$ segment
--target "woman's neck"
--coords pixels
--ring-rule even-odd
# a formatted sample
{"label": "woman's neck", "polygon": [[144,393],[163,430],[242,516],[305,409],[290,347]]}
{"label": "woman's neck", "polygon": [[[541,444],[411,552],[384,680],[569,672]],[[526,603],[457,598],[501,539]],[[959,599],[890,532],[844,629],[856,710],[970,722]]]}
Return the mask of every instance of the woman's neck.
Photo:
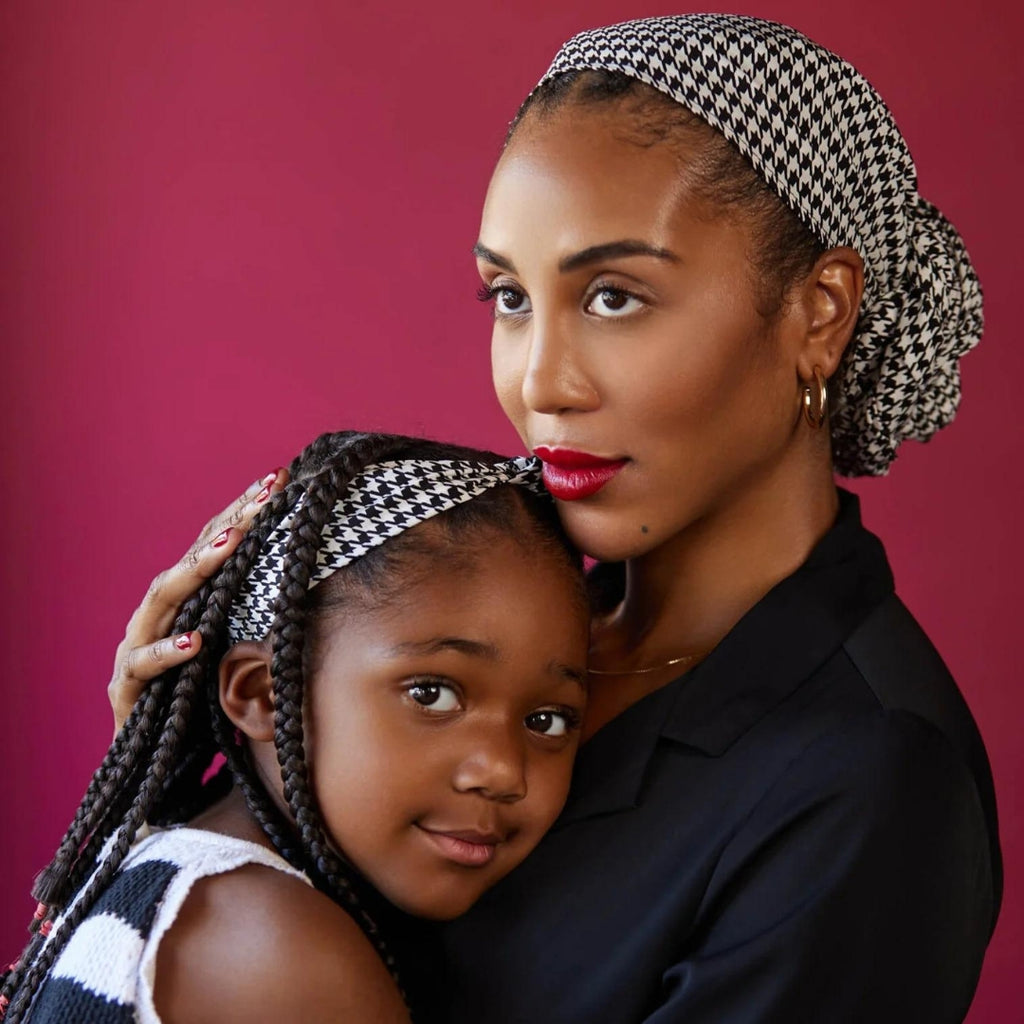
{"label": "woman's neck", "polygon": [[[709,652],[756,603],[780,581],[795,572],[836,519],[838,497],[829,467],[778,475],[759,486],[749,487],[739,496],[686,527],[657,548],[626,563],[625,593],[615,611],[595,623],[590,661],[595,668],[634,670],[621,675],[591,677],[591,698],[585,737],[637,700],[666,684]],[[664,664],[685,655],[697,655],[692,664]],[[661,666],[665,668],[636,675],[635,670]]]}
{"label": "woman's neck", "polygon": [[800,566],[835,520],[839,498],[830,479],[827,486],[798,494],[745,494],[744,499],[692,524],[655,550],[627,563],[625,596],[616,616],[622,641],[633,647],[642,645],[662,650],[702,651],[712,648],[761,597]]}

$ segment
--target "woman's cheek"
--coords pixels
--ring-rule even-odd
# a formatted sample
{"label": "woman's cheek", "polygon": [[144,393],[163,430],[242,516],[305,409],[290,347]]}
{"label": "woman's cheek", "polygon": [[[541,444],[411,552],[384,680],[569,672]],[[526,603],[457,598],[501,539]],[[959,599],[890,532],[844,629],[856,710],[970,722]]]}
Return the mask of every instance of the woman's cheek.
{"label": "woman's cheek", "polygon": [[492,344],[492,379],[494,390],[503,411],[522,437],[525,427],[525,418],[522,400],[522,369],[512,347],[495,340]]}

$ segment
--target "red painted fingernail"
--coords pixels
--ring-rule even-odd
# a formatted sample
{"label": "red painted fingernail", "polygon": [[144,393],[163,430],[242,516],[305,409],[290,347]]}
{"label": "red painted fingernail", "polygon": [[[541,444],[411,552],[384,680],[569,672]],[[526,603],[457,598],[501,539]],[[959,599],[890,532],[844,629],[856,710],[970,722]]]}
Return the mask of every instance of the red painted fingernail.
{"label": "red painted fingernail", "polygon": [[211,542],[211,546],[215,548],[220,548],[226,544],[230,535],[230,530],[226,530],[221,533]]}
{"label": "red painted fingernail", "polygon": [[180,650],[189,650],[192,646],[192,641],[191,634],[184,634],[174,639],[174,646]]}
{"label": "red painted fingernail", "polygon": [[266,486],[258,493],[254,500],[255,503],[259,504],[265,502],[269,497],[271,493],[270,487]]}
{"label": "red painted fingernail", "polygon": [[277,477],[280,472],[280,469],[276,469],[269,473],[261,480],[261,484],[265,487],[269,487],[275,482]]}

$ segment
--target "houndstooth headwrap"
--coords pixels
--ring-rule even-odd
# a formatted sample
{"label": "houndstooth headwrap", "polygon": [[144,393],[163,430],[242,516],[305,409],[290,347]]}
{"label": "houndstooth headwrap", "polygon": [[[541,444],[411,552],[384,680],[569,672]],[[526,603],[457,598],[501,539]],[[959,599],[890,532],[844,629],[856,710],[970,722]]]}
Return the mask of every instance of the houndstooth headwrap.
{"label": "houndstooth headwrap", "polygon": [[651,85],[698,115],[729,138],[828,248],[843,245],[855,248],[865,261],[865,293],[857,328],[843,365],[838,397],[831,410],[834,463],[843,475],[885,474],[902,439],[926,440],[953,418],[960,398],[959,358],[978,342],[983,327],[980,287],[959,234],[941,213],[918,194],[916,172],[909,150],[882,99],[852,66],[787,26],[744,16],[697,14],[645,19],[582,32],[563,45],[540,84],[559,73],[583,69],[617,71]]}
{"label": "houndstooth headwrap", "polygon": [[[392,461],[375,464],[354,478],[323,528],[325,534],[309,584],[309,589],[393,536],[471,499],[496,486],[514,483],[544,494],[538,459],[521,457],[495,463],[474,460]],[[262,640],[270,631],[274,618],[274,605],[280,589],[283,566],[295,514],[304,504],[304,494],[268,537],[259,558],[247,576],[230,610],[228,632],[232,643],[248,640]]]}

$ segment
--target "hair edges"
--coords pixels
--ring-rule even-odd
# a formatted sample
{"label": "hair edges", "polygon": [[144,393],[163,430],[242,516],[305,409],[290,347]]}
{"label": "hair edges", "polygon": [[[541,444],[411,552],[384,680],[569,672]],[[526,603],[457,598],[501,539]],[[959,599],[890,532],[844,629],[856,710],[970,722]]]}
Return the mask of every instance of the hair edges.
{"label": "hair edges", "polygon": [[630,103],[634,123],[621,133],[624,140],[646,148],[662,142],[671,144],[675,135],[689,134],[700,143],[697,158],[682,172],[698,199],[717,215],[735,210],[746,214],[752,233],[749,256],[759,315],[770,320],[779,313],[794,283],[811,269],[828,247],[787,203],[732,141],[692,110],[644,82],[621,71],[585,68],[560,72],[544,80],[528,95],[511,123],[505,141],[506,148],[526,115],[535,108],[541,116],[550,115],[568,103],[593,106]]}

